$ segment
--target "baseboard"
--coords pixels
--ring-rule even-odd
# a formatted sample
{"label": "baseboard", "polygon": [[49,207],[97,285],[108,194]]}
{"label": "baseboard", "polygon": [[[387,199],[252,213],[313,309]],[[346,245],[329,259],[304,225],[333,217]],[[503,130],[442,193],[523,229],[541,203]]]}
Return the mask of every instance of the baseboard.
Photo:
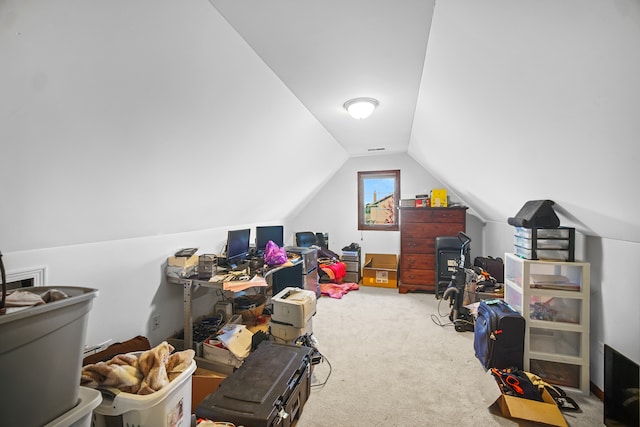
{"label": "baseboard", "polygon": [[601,401],[604,401],[604,392],[597,387],[593,382],[590,382],[590,389],[593,394]]}

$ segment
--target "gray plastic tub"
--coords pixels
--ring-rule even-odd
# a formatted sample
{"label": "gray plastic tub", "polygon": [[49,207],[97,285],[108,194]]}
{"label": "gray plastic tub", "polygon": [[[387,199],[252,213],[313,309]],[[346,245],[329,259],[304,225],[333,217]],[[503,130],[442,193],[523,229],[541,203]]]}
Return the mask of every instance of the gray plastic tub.
{"label": "gray plastic tub", "polygon": [[0,397],[0,424],[8,426],[42,426],[64,414],[77,405],[88,315],[98,290],[88,288],[63,286],[47,286],[24,289],[39,294],[43,294],[50,289],[57,289],[66,293],[70,297],[62,300],[32,307],[13,313],[0,315]]}

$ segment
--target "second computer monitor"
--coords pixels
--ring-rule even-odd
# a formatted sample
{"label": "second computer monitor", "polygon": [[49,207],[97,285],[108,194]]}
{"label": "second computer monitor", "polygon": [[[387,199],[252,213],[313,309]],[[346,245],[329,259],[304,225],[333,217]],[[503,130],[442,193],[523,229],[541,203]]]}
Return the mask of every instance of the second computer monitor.
{"label": "second computer monitor", "polygon": [[280,247],[284,247],[284,227],[279,225],[280,226],[256,226],[256,249],[259,253],[264,251],[269,240],[273,241],[276,244]]}
{"label": "second computer monitor", "polygon": [[250,229],[243,229],[239,230],[228,230],[227,249],[227,262],[232,267],[245,260],[249,252]]}

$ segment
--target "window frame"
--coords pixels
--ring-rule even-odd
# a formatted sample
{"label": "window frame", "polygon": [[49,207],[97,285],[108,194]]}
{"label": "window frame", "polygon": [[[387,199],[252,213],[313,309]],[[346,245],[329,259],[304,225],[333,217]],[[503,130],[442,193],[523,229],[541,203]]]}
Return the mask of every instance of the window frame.
{"label": "window frame", "polygon": [[[400,190],[400,170],[383,170],[379,171],[358,171],[358,230],[399,231],[399,212]],[[393,201],[391,214],[393,219],[393,223],[367,223],[365,217],[367,210],[367,204],[364,199],[368,189],[367,187],[369,180],[386,179],[391,178],[394,180],[393,185]],[[374,183],[369,183],[369,185],[374,185]],[[385,196],[382,200],[389,196]]]}

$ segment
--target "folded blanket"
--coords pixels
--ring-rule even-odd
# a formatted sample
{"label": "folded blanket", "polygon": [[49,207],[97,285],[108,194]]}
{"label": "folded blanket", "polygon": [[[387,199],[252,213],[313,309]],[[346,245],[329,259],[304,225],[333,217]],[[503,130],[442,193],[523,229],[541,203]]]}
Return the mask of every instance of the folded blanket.
{"label": "folded blanket", "polygon": [[51,302],[57,301],[68,297],[64,292],[55,289],[51,289],[40,295],[31,291],[17,290],[7,293],[5,304],[6,307],[27,307],[45,304]]}
{"label": "folded blanket", "polygon": [[138,355],[130,353],[117,355],[108,361],[87,365],[83,367],[81,375],[81,385],[89,388],[114,387],[125,392],[142,395],[150,394],[163,388],[190,366],[196,353],[191,349],[173,353],[174,347],[165,341],[157,346]]}

